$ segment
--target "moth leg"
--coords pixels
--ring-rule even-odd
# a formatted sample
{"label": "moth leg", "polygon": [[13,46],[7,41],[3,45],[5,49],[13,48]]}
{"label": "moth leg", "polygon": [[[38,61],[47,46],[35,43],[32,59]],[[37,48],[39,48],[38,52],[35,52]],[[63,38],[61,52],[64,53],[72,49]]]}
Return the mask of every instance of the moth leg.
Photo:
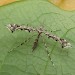
{"label": "moth leg", "polygon": [[38,42],[41,35],[41,33],[38,33],[38,35],[34,42],[32,49],[32,52],[37,48]]}
{"label": "moth leg", "polygon": [[54,64],[50,55],[50,51],[49,53],[47,45],[44,40],[43,38],[44,47],[45,45],[45,50],[48,56],[48,57],[50,60],[53,66],[54,66]]}
{"label": "moth leg", "polygon": [[34,35],[32,36],[29,38],[20,43],[20,44],[9,51],[7,52],[9,53],[13,51],[17,48],[23,45],[28,41],[32,38],[31,37],[36,36]]}

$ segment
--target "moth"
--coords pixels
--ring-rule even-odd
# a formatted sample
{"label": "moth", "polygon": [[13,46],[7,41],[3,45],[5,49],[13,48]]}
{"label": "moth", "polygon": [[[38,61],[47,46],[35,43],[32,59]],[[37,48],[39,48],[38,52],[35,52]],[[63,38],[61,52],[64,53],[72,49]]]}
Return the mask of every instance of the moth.
{"label": "moth", "polygon": [[46,31],[41,28],[36,28],[25,26],[20,25],[16,24],[9,24],[7,27],[12,33],[17,30],[22,30],[30,32],[37,32],[38,34],[37,38],[35,40],[32,48],[33,50],[34,52],[34,50],[37,46],[38,45],[38,41],[41,35],[43,34],[49,38],[50,38],[60,43],[62,48],[65,48],[72,47],[70,43],[65,39],[59,37]]}
{"label": "moth", "polygon": [[[43,30],[45,29],[40,28],[36,28],[27,26],[24,26],[16,24],[11,24],[7,25],[7,27],[12,33],[17,30],[26,31],[28,31],[30,34],[30,32],[34,32],[38,33],[36,39],[34,41],[32,48],[32,52],[37,48],[39,39],[43,33],[46,37],[47,35],[47,38],[55,40],[55,41],[60,43],[62,48],[67,48],[72,47],[70,43],[65,39],[59,37],[53,34],[49,33],[50,32]],[[45,42],[43,42],[45,46],[46,50],[46,52],[54,68],[55,68],[55,65],[53,61],[49,52],[47,48],[47,46]],[[23,45],[26,41],[24,41],[24,42],[19,45]],[[19,47],[18,45],[17,47]],[[29,39],[30,39],[30,38],[29,37]]]}

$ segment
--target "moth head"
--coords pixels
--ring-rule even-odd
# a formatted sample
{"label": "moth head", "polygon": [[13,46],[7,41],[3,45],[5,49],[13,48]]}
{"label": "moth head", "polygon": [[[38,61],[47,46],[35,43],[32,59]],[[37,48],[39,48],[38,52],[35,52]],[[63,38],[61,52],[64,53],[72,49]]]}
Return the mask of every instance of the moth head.
{"label": "moth head", "polygon": [[69,43],[67,42],[63,44],[62,43],[62,48],[68,48],[73,46]]}

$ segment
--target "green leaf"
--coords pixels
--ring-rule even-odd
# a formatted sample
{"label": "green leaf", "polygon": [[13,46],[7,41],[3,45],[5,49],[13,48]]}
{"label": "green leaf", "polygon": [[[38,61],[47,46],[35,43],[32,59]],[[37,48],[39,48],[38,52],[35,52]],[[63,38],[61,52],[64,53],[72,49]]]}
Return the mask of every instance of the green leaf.
{"label": "green leaf", "polygon": [[[6,6],[0,7],[0,75],[74,75],[75,73],[75,11],[69,12],[70,11],[65,11],[58,8],[52,4],[48,2],[45,0],[31,0],[33,1],[27,0],[29,1],[24,1],[16,2]],[[49,39],[44,35],[43,35],[40,37],[38,45],[34,52],[32,52],[32,47],[37,36],[37,33],[35,32],[31,32],[31,33],[24,31],[22,31],[18,30],[13,33],[12,33],[7,29],[7,25],[9,24],[13,24],[26,25],[36,28],[40,28],[39,27],[43,26],[43,29],[48,31],[50,33],[63,38],[70,42],[72,46],[72,48],[68,48],[62,49],[60,44],[51,39]],[[48,50],[50,55],[50,59],[46,51],[46,49]],[[43,39],[47,46],[47,49],[45,46],[45,44],[43,43]],[[20,44],[24,42],[24,44],[22,45]],[[25,42],[23,41],[28,40]]]}

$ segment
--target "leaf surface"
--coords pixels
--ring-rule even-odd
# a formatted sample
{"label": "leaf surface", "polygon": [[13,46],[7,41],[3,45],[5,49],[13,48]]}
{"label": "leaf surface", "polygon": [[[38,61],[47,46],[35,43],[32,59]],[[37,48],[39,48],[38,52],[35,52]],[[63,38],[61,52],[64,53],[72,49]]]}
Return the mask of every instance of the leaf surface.
{"label": "leaf surface", "polygon": [[[75,12],[69,12],[61,10],[48,2],[45,0],[46,1],[40,0],[39,1],[35,0],[29,1],[31,0],[27,1],[24,1],[13,3],[9,5],[1,7],[0,8],[0,75],[74,75],[75,73],[75,20],[74,22],[75,16]],[[7,29],[7,25],[9,24],[13,24],[26,25],[36,28],[38,28],[42,26],[43,28],[52,34],[56,35],[65,39],[71,43],[72,47],[73,48],[62,49],[60,44],[51,39],[49,39],[44,35],[43,35],[40,37],[38,45],[34,52],[32,52],[32,48],[34,41],[36,38],[37,37],[37,33],[35,32],[31,32],[31,33],[24,31],[20,31],[18,30],[13,33],[12,33]],[[51,60],[48,56],[46,49],[50,52],[49,53],[51,58]],[[47,46],[47,48],[46,48],[44,43],[43,44],[43,39]],[[23,45],[19,45],[24,42],[26,39],[27,40]]]}

